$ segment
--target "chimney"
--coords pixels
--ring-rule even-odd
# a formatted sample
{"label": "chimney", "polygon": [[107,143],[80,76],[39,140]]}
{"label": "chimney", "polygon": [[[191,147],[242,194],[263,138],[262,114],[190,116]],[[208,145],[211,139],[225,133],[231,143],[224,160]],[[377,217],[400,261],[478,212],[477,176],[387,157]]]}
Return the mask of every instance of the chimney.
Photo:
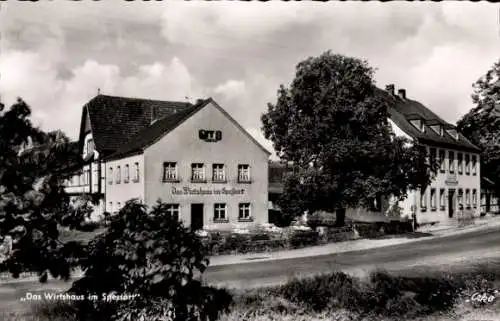
{"label": "chimney", "polygon": [[390,94],[390,95],[394,95],[395,89],[395,88],[394,84],[389,84],[385,86],[385,88],[386,92]]}
{"label": "chimney", "polygon": [[406,99],[406,90],[404,89],[399,89],[398,91],[398,95],[401,99],[405,100],[403,99]]}

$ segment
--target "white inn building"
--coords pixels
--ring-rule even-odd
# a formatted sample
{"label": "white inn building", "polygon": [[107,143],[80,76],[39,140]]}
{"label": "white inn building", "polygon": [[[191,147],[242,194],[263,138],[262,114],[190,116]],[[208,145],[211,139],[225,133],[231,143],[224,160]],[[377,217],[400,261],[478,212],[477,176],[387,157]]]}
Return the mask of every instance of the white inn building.
{"label": "white inn building", "polygon": [[92,219],[100,219],[105,212],[115,213],[121,209],[128,200],[135,198],[151,207],[159,200],[168,204],[168,210],[186,225],[196,229],[211,227],[223,229],[235,224],[247,225],[257,223],[268,223],[268,161],[270,153],[262,146],[223,109],[212,99],[198,100],[196,104],[181,102],[172,102],[98,95],[85,105],[82,112],[79,144],[86,164],[81,172],[68,182],[67,191],[73,195],[90,194],[99,200]]}
{"label": "white inn building", "polygon": [[414,211],[419,224],[454,221],[457,217],[459,204],[463,205],[464,209],[471,209],[476,217],[480,215],[481,207],[480,150],[457,131],[456,127],[446,122],[422,104],[406,97],[406,91],[401,89],[395,94],[394,85],[388,85],[385,92],[380,89],[380,94],[389,95],[391,103],[389,122],[396,135],[401,135],[426,146],[428,155],[439,162],[439,169],[431,183],[425,190],[411,191],[408,198],[399,205],[403,208],[404,214],[410,215]]}

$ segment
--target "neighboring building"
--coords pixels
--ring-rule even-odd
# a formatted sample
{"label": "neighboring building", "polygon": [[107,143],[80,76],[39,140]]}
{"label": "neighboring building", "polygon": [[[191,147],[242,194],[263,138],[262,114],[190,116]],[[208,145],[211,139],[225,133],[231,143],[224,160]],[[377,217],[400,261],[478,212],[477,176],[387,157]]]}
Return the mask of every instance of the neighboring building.
{"label": "neighboring building", "polygon": [[[105,212],[114,213],[121,209],[128,200],[135,198],[151,207],[159,200],[168,203],[169,210],[187,225],[197,229],[210,226],[223,229],[235,224],[268,223],[268,161],[270,153],[263,147],[212,99],[198,100],[196,104],[138,99],[98,95],[83,107],[80,134],[80,147],[86,163],[79,186],[68,186],[68,191],[77,188],[79,192],[99,195],[101,202],[95,212],[95,219]],[[79,182],[76,175],[73,182]]]}
{"label": "neighboring building", "polygon": [[414,209],[418,224],[444,222],[456,219],[458,204],[463,204],[465,209],[471,209],[476,217],[480,215],[481,174],[480,169],[480,149],[458,132],[456,126],[449,124],[419,102],[407,98],[405,89],[399,89],[397,96],[393,85],[388,85],[385,92],[380,90],[380,94],[388,95],[390,102],[390,124],[395,134],[404,136],[425,146],[429,156],[439,162],[439,169],[431,183],[424,191],[410,191],[407,199],[400,203],[404,215],[410,215]]}
{"label": "neighboring building", "polygon": [[[446,122],[422,104],[414,100],[407,99],[405,89],[400,89],[396,96],[394,86],[389,84],[385,90],[377,90],[377,94],[381,95],[389,100],[389,123],[397,136],[403,136],[414,142],[419,142],[425,146],[429,156],[439,161],[440,167],[430,185],[423,191],[409,191],[406,199],[398,204],[401,210],[397,217],[390,211],[394,202],[390,199],[379,196],[370,208],[349,208],[346,212],[346,218],[350,220],[367,222],[374,221],[387,221],[404,217],[411,218],[414,210],[418,224],[445,222],[456,219],[458,206],[461,202],[465,208],[470,208],[476,216],[480,216],[480,195],[481,191],[480,170],[480,150],[457,131],[456,127]],[[270,200],[276,200],[282,192],[283,182],[277,179],[285,166],[281,163],[275,163],[270,168]],[[271,170],[275,167],[274,171],[278,173],[271,175]],[[279,210],[272,205],[271,209]]]}
{"label": "neighboring building", "polygon": [[486,214],[491,213],[496,214],[500,214],[500,202],[499,198],[495,196],[493,192],[494,182],[486,177],[482,177],[481,196],[481,214]]}

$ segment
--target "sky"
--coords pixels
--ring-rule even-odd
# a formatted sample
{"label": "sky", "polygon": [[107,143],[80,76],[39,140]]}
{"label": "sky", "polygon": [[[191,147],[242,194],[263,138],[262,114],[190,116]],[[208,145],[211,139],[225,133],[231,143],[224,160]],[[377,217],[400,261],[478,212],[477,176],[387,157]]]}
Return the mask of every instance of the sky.
{"label": "sky", "polygon": [[77,139],[83,105],[97,94],[98,90],[103,94],[154,99],[186,101],[212,97],[270,151],[273,145],[262,136],[260,117],[267,109],[267,102],[275,103],[280,84],[289,85],[293,79],[296,65],[307,57],[318,56],[326,50],[366,60],[376,70],[375,81],[383,89],[387,83],[406,89],[408,98],[422,102],[447,121],[454,123],[473,106],[470,98],[473,83],[487,71],[500,57],[500,5],[492,3],[446,2],[266,2],[210,1],[127,2],[122,0],[90,1],[75,1],[54,0],[35,2],[7,1],[0,4],[0,99],[9,106],[19,96],[32,107],[34,123],[46,130],[61,129],[71,138]]}

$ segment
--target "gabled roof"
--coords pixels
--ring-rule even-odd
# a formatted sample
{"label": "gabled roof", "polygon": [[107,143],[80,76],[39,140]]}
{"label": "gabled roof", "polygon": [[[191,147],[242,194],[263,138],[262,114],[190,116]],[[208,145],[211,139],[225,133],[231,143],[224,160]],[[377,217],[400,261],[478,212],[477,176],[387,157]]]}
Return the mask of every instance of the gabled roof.
{"label": "gabled roof", "polygon": [[240,125],[211,98],[205,100],[201,100],[196,104],[183,109],[174,114],[168,115],[158,120],[149,126],[140,131],[125,143],[112,154],[104,159],[108,161],[142,153],[144,149],[150,146],[169,133],[206,106],[211,103],[218,109],[253,142],[269,155],[271,153],[260,144]]}
{"label": "gabled roof", "polygon": [[81,121],[79,142],[81,151],[84,137],[85,120],[88,114],[96,150],[104,156],[108,155],[116,151],[125,143],[127,139],[135,135],[150,125],[154,115],[158,119],[178,112],[193,106],[190,102],[177,102],[121,97],[102,95],[97,95],[86,104],[83,109]]}
{"label": "gabled roof", "polygon": [[[458,140],[448,134],[445,129],[456,129],[456,127],[445,121],[429,109],[417,101],[406,98],[404,99],[377,88],[376,91],[377,95],[381,95],[386,98],[389,104],[389,112],[391,120],[402,130],[411,137],[423,143],[438,145],[450,148],[468,150],[476,152],[481,150],[462,135],[458,132]],[[442,125],[444,130],[443,137],[430,128],[425,128],[424,132],[418,129],[410,123],[410,120],[422,119],[425,125]]]}

